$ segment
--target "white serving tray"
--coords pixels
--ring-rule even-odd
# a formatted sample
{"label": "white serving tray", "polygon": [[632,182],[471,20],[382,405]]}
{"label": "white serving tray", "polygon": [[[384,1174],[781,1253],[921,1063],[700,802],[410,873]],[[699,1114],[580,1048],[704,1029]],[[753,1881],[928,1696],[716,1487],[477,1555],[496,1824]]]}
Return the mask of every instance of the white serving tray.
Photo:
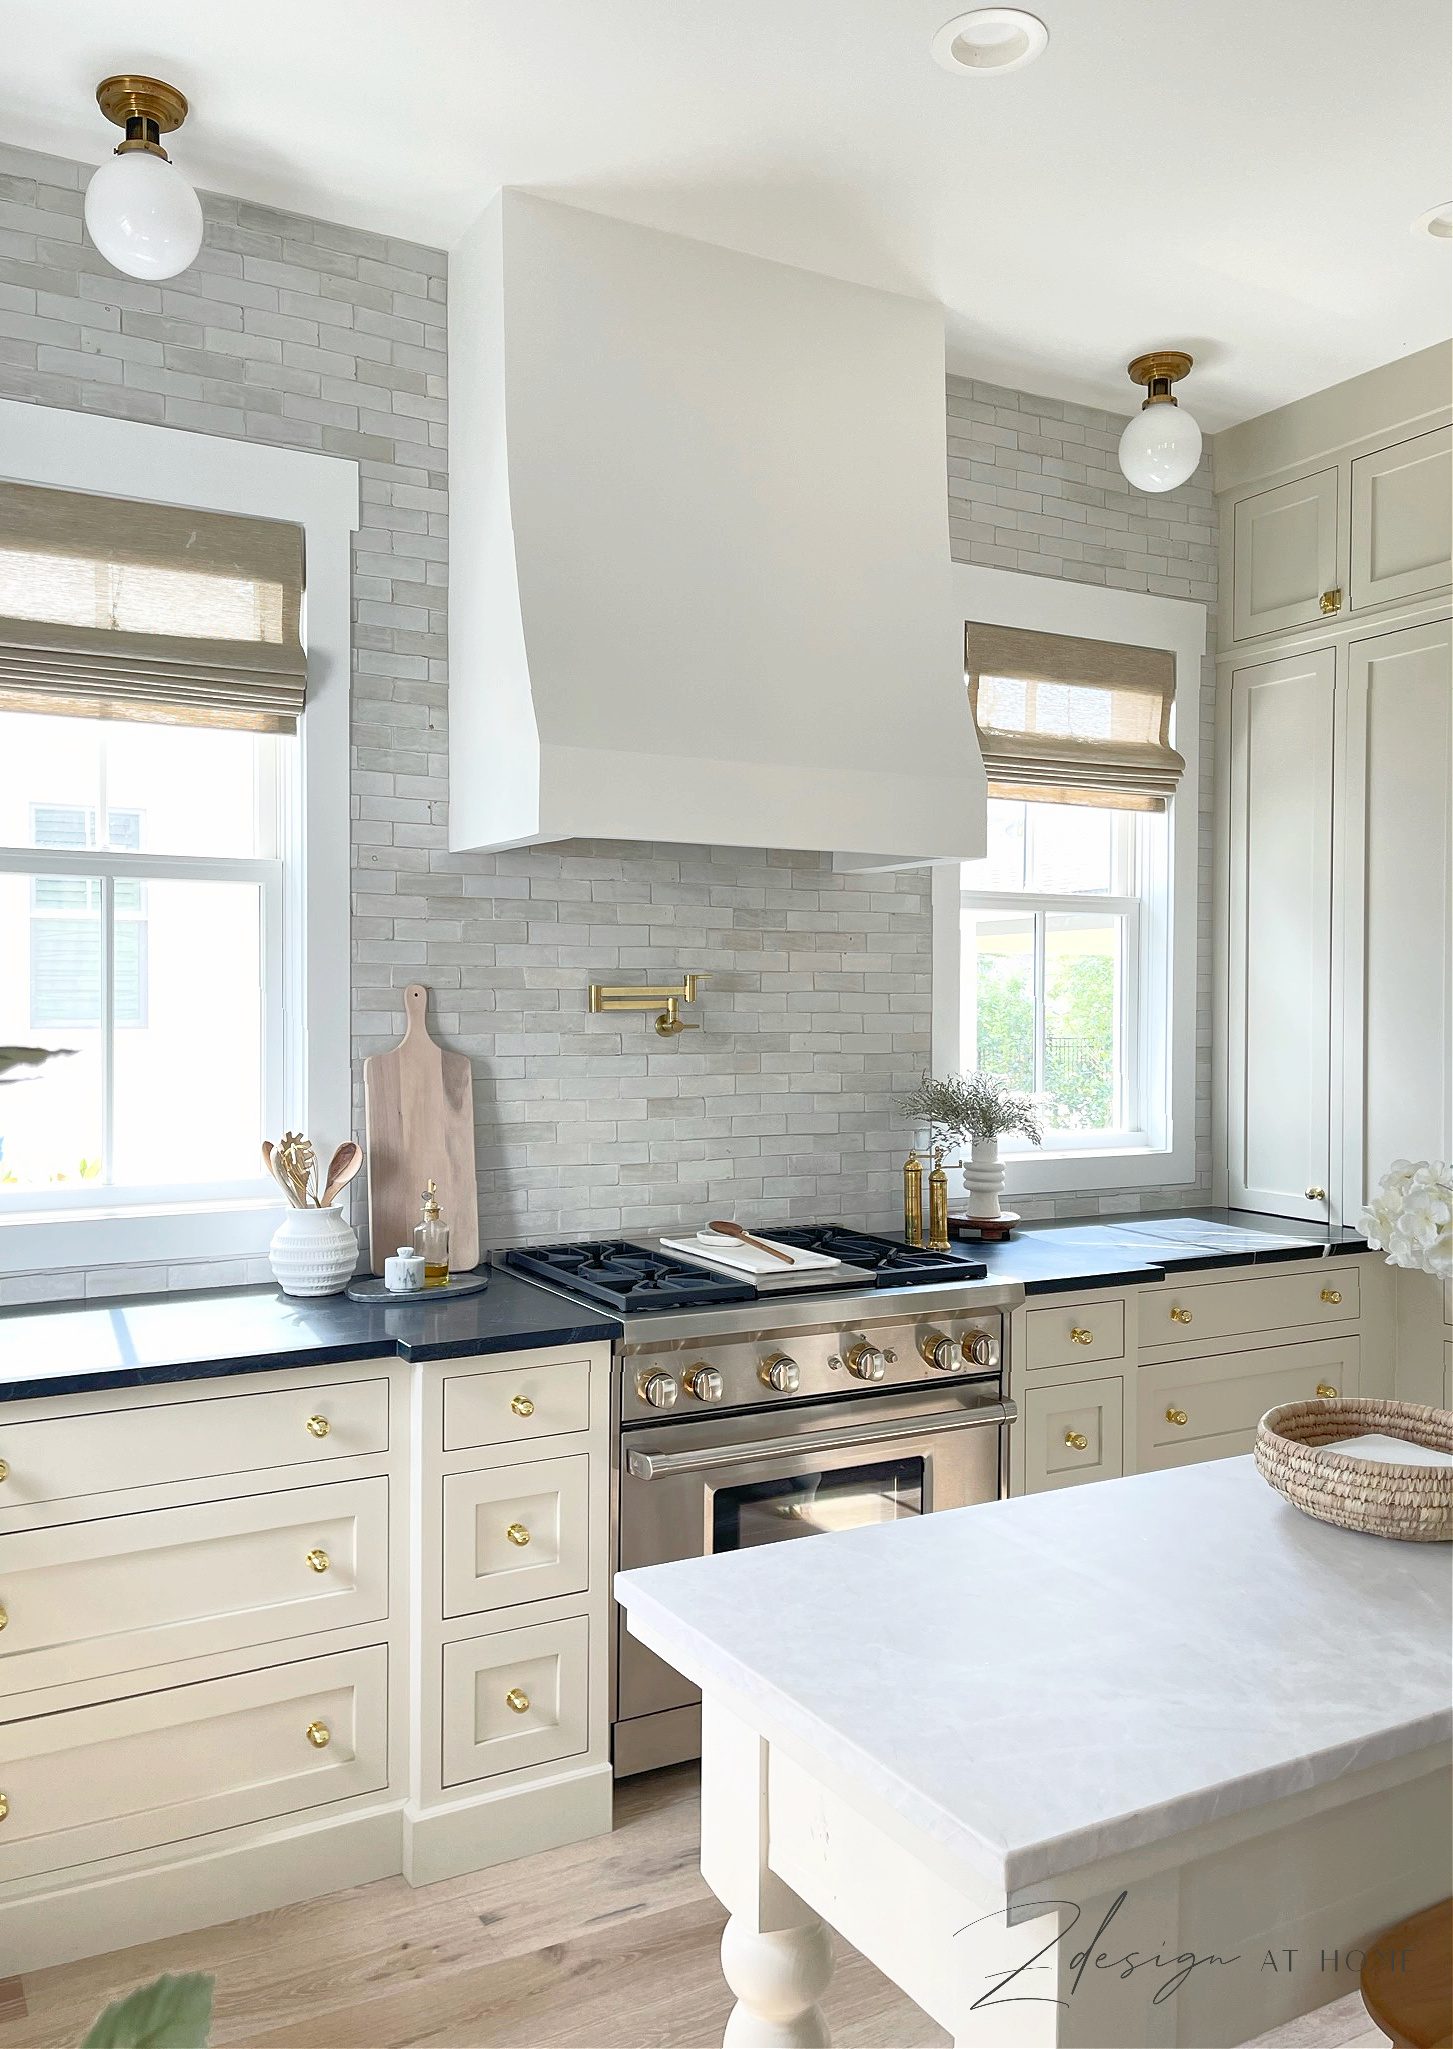
{"label": "white serving tray", "polygon": [[[662,1248],[684,1254],[696,1261],[718,1267],[728,1272],[757,1276],[787,1273],[794,1269],[800,1271],[832,1269],[843,1265],[840,1260],[805,1249],[784,1245],[780,1249],[790,1256],[791,1266],[750,1245],[702,1239],[698,1234],[678,1237],[660,1237]],[[769,1245],[776,1242],[762,1233],[762,1242]]]}

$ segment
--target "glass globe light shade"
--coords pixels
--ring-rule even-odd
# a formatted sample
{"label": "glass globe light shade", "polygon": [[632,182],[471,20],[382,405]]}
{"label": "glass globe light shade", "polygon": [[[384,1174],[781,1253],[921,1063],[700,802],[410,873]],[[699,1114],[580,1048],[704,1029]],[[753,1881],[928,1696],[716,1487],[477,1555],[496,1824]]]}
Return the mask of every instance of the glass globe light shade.
{"label": "glass globe light shade", "polygon": [[148,150],[130,149],[108,157],[95,172],[86,190],[84,209],[85,224],[100,253],[118,270],[136,279],[159,280],[174,277],[195,261],[203,239],[203,214],[196,194],[171,161]]}
{"label": "glass globe light shade", "polygon": [[1132,485],[1150,494],[1175,489],[1194,473],[1202,452],[1202,434],[1197,422],[1176,403],[1154,402],[1133,416],[1127,424],[1120,439],[1118,453],[1121,470]]}

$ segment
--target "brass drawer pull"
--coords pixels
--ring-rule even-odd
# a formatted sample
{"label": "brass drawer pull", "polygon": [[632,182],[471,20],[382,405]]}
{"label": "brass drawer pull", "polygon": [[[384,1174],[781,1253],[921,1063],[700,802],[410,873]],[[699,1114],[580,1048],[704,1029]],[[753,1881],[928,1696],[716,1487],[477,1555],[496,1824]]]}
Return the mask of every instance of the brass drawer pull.
{"label": "brass drawer pull", "polygon": [[1343,1299],[1341,1291],[1337,1289],[1325,1288],[1321,1290],[1320,1298],[1322,1302],[1334,1305],[1340,1305]]}
{"label": "brass drawer pull", "polygon": [[531,1540],[530,1532],[527,1527],[520,1523],[516,1522],[508,1526],[505,1534],[508,1540],[512,1545],[522,1548],[528,1545]]}
{"label": "brass drawer pull", "polygon": [[9,1810],[9,1805],[8,1798],[4,1792],[0,1792],[0,1821],[2,1821],[8,1816]]}
{"label": "brass drawer pull", "polygon": [[8,1613],[3,1606],[0,1606],[0,1632],[8,1625]]}
{"label": "brass drawer pull", "polygon": [[328,1572],[331,1562],[328,1552],[320,1548],[315,1548],[306,1553],[306,1563],[315,1573],[320,1574]]}
{"label": "brass drawer pull", "polygon": [[1329,1400],[1338,1398],[1338,1388],[1326,1382],[1318,1382],[1316,1389],[1317,1398]]}
{"label": "brass drawer pull", "polygon": [[325,1438],[329,1434],[330,1428],[329,1420],[321,1414],[313,1414],[308,1417],[306,1427],[309,1433],[317,1439]]}
{"label": "brass drawer pull", "polygon": [[1081,1345],[1087,1345],[1094,1342],[1093,1332],[1083,1327],[1073,1326],[1070,1333],[1071,1340],[1075,1343]]}
{"label": "brass drawer pull", "polygon": [[1172,1307],[1170,1311],[1171,1320],[1184,1325],[1189,1325],[1193,1319],[1193,1312],[1179,1307]]}
{"label": "brass drawer pull", "polygon": [[507,1706],[514,1712],[518,1714],[523,1714],[529,1711],[531,1703],[528,1695],[519,1688],[512,1688],[505,1696]]}
{"label": "brass drawer pull", "polygon": [[1085,1433],[1067,1429],[1064,1436],[1064,1442],[1070,1448],[1077,1451],[1082,1451],[1088,1448],[1089,1440]]}
{"label": "brass drawer pull", "polygon": [[323,1721],[313,1721],[307,1727],[305,1734],[308,1741],[313,1747],[320,1749],[326,1747],[331,1739],[331,1731]]}
{"label": "brass drawer pull", "polygon": [[0,1458],[0,1484],[9,1477],[10,1469],[8,1463],[5,1459]]}
{"label": "brass drawer pull", "polygon": [[512,1399],[510,1405],[512,1412],[517,1416],[523,1419],[527,1419],[535,1413],[535,1403],[528,1397],[518,1393]]}
{"label": "brass drawer pull", "polygon": [[1166,1411],[1166,1420],[1176,1426],[1185,1426],[1188,1422],[1188,1413],[1182,1409],[1169,1406]]}

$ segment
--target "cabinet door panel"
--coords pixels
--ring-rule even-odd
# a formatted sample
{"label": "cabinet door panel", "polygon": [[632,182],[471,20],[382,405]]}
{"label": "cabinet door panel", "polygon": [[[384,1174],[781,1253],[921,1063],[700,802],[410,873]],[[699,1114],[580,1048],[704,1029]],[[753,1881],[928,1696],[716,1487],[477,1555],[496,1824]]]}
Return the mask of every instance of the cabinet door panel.
{"label": "cabinet door panel", "polygon": [[1446,586],[1450,581],[1450,558],[1453,554],[1453,430],[1443,427],[1352,462],[1351,599],[1353,608],[1411,597]]}
{"label": "cabinet door panel", "polygon": [[443,1784],[449,1786],[581,1753],[588,1744],[589,1622],[581,1616],[443,1646]]}
{"label": "cabinet door panel", "polygon": [[1238,500],[1233,509],[1233,637],[1238,640],[1318,621],[1322,597],[1337,585],[1337,471],[1331,470]]}
{"label": "cabinet door panel", "polygon": [[1346,832],[1349,907],[1361,905],[1360,916],[1349,911],[1344,968],[1347,1121],[1345,1175],[1349,1206],[1366,1197],[1394,1158],[1448,1158],[1453,1147],[1453,1003],[1450,999],[1450,839],[1453,835],[1453,694],[1449,622],[1443,620],[1353,643],[1350,652],[1348,710],[1348,788],[1363,793],[1361,803],[1349,804]]}
{"label": "cabinet door panel", "polygon": [[1025,1483],[1027,1492],[1045,1491],[1121,1475],[1123,1468],[1123,1379],[1116,1377],[1081,1383],[1029,1388],[1022,1394],[1025,1433]]}
{"label": "cabinet door panel", "polygon": [[1331,869],[1334,650],[1325,649],[1234,674],[1231,703],[1231,818],[1229,875],[1228,1147],[1233,1205],[1322,1220],[1328,1214],[1326,1198],[1306,1191],[1327,1188],[1330,1161]]}
{"label": "cabinet door panel", "polygon": [[445,1476],[443,1484],[444,1536],[443,1563],[444,1616],[450,1617],[586,1591],[589,1581],[589,1458],[581,1455]]}

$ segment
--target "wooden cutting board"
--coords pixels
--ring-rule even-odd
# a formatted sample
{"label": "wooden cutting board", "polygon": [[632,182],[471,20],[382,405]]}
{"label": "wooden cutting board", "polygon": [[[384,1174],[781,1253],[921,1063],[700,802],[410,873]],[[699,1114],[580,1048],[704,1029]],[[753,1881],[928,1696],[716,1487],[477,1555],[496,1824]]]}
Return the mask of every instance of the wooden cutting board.
{"label": "wooden cutting board", "polygon": [[384,1259],[411,1240],[420,1217],[422,1192],[430,1178],[435,1182],[442,1215],[450,1230],[450,1265],[458,1273],[474,1268],[480,1258],[471,1061],[466,1055],[443,1050],[427,1033],[427,989],[414,983],[403,991],[408,1024],[402,1042],[390,1051],[364,1060],[370,1250],[373,1273],[382,1275]]}

